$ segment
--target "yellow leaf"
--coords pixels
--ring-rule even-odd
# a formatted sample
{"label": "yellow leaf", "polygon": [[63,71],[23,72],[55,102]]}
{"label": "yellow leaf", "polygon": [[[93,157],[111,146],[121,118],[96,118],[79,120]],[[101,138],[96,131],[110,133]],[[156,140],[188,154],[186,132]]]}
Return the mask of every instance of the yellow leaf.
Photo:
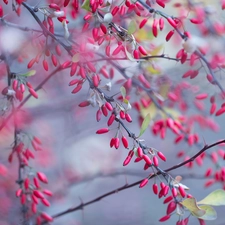
{"label": "yellow leaf", "polygon": [[[170,107],[165,107],[163,108],[165,112],[172,116],[175,120],[178,119],[178,118],[180,115],[179,111],[175,110],[177,109],[168,108]],[[165,113],[161,111],[162,116],[164,119],[168,117],[167,116]]]}
{"label": "yellow leaf", "polygon": [[202,200],[197,203],[199,204],[213,205],[216,206],[225,205],[225,191],[221,189],[217,189],[219,190],[216,190],[212,192]]}
{"label": "yellow leaf", "polygon": [[169,84],[164,84],[160,86],[159,94],[164,98],[166,98],[169,90],[170,86]]}
{"label": "yellow leaf", "polygon": [[208,205],[203,205],[199,207],[204,210],[205,210],[206,213],[201,217],[199,217],[200,219],[207,220],[215,220],[217,217],[217,213],[214,209],[214,208]]}
{"label": "yellow leaf", "polygon": [[150,73],[156,75],[160,74],[160,70],[156,69],[151,65],[152,66],[147,67],[146,70]]}
{"label": "yellow leaf", "polygon": [[142,117],[145,118],[147,118],[145,117],[149,114],[151,117],[151,119],[154,119],[156,116],[157,115],[158,111],[155,105],[153,104],[154,103],[150,104],[148,108],[141,107],[141,108],[140,112]]}
{"label": "yellow leaf", "polygon": [[195,198],[188,198],[186,199],[181,202],[180,203],[188,209],[192,214],[193,215],[199,218],[200,217],[202,217],[206,212],[206,211],[202,209],[198,206]]}

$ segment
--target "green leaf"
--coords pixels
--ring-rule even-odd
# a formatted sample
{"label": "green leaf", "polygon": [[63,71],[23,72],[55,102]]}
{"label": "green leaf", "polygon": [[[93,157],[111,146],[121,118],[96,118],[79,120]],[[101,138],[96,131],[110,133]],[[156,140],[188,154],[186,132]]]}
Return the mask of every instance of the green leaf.
{"label": "green leaf", "polygon": [[180,203],[188,209],[192,214],[193,215],[199,218],[200,217],[202,217],[206,212],[206,211],[202,209],[198,206],[195,198],[188,198],[186,199],[181,202]]}
{"label": "green leaf", "polygon": [[197,217],[204,220],[215,220],[217,217],[217,213],[214,208],[208,205],[203,205],[199,206],[201,209],[205,210],[206,213],[201,217]]}
{"label": "green leaf", "polygon": [[77,53],[73,55],[72,60],[73,63],[79,62],[80,58],[80,54],[78,53]]}
{"label": "green leaf", "polygon": [[122,86],[120,89],[121,94],[123,97],[124,99],[126,96],[126,89]]}
{"label": "green leaf", "polygon": [[219,190],[216,190],[212,192],[207,196],[205,198],[198,202],[198,204],[203,204],[216,206],[225,205],[225,191],[221,189],[217,189]]}
{"label": "green leaf", "polygon": [[81,8],[86,9],[84,10],[90,11],[90,0],[85,0],[82,5]]}
{"label": "green leaf", "polygon": [[140,137],[145,131],[147,129],[151,119],[150,116],[150,114],[147,114],[144,119],[142,123],[140,133],[138,137]]}
{"label": "green leaf", "polygon": [[128,26],[128,31],[127,32],[128,34],[132,34],[136,31],[136,27],[137,27],[136,23],[133,19]]}
{"label": "green leaf", "polygon": [[25,76],[28,77],[32,76],[36,74],[36,70],[32,70],[30,71],[26,72],[28,73],[22,74],[21,75],[21,76]]}

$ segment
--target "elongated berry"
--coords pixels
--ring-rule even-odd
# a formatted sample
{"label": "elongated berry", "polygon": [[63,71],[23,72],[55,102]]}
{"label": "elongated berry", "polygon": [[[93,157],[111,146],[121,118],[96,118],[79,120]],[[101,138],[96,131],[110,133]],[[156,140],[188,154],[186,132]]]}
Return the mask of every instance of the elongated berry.
{"label": "elongated berry", "polygon": [[142,158],[136,158],[134,162],[138,162],[142,160]]}
{"label": "elongated berry", "polygon": [[75,87],[71,93],[75,94],[75,93],[79,92],[82,88],[82,85],[80,84],[78,84],[76,88]]}
{"label": "elongated berry", "polygon": [[211,107],[210,108],[210,115],[214,114],[216,110],[216,103],[212,103]]}
{"label": "elongated berry", "polygon": [[152,165],[152,162],[148,155],[145,154],[142,156],[145,162],[150,166]]}
{"label": "elongated berry", "polygon": [[13,83],[13,85],[12,86],[14,91],[16,91],[18,87],[18,80],[14,80]]}
{"label": "elongated berry", "polygon": [[70,0],[64,0],[64,7],[65,7],[69,4]]}
{"label": "elongated berry", "polygon": [[170,24],[172,27],[176,28],[177,26],[176,22],[174,21],[175,20],[170,17],[168,17],[167,20]]}
{"label": "elongated berry", "polygon": [[28,64],[27,67],[29,69],[33,66],[36,61],[35,57],[34,59],[31,59]]}
{"label": "elongated berry", "polygon": [[200,24],[204,21],[200,18],[193,18],[189,20],[191,21],[190,22],[194,24]]}
{"label": "elongated berry", "polygon": [[122,142],[125,148],[128,148],[128,141],[126,137],[124,136],[122,136]]}
{"label": "elongated berry", "polygon": [[43,60],[43,67],[47,72],[48,70],[48,62],[45,60]]}
{"label": "elongated berry", "polygon": [[176,203],[173,201],[169,203],[167,207],[167,215],[172,213],[176,208],[177,204],[176,206]]}
{"label": "elongated berry", "polygon": [[163,196],[166,197],[169,191],[169,186],[166,185],[162,190],[163,190]]}
{"label": "elongated berry", "polygon": [[143,151],[141,147],[138,147],[137,150],[138,157],[141,158],[143,157]]}
{"label": "elongated berry", "polygon": [[18,189],[16,192],[16,197],[20,197],[22,193],[22,189]]}
{"label": "elongated berry", "polygon": [[224,112],[225,114],[225,107],[220,108],[216,113],[215,116],[219,116],[223,114]]}
{"label": "elongated berry", "polygon": [[133,55],[134,59],[139,59],[140,58],[139,53],[139,51],[135,49],[133,52]]}
{"label": "elongated berry", "polygon": [[157,152],[157,154],[161,160],[166,161],[166,158],[162,152]]}
{"label": "elongated berry", "polygon": [[140,22],[139,27],[140,29],[143,28],[146,23],[147,23],[148,19],[144,18],[146,19],[144,19]]}
{"label": "elongated berry", "polygon": [[158,160],[157,156],[153,156],[153,162],[156,167],[158,167]]}
{"label": "elongated berry", "polygon": [[60,7],[56,4],[55,3],[51,3],[50,5],[49,3],[49,8],[56,9],[54,10],[59,10],[60,12]]}
{"label": "elongated berry", "polygon": [[52,192],[46,189],[44,191],[43,189],[43,193],[46,195],[51,196],[53,195]]}
{"label": "elongated berry", "polygon": [[172,189],[172,193],[173,197],[176,197],[177,195],[177,190],[174,186]]}
{"label": "elongated berry", "polygon": [[132,121],[132,120],[131,116],[127,113],[125,113],[125,118],[127,121],[127,122],[131,123]]}
{"label": "elongated berry", "polygon": [[207,177],[211,176],[212,172],[212,168],[208,168],[205,173],[205,177]]}
{"label": "elongated berry", "polygon": [[163,8],[165,8],[165,4],[163,0],[156,0],[156,3]]}
{"label": "elongated berry", "polygon": [[156,36],[157,38],[158,32],[158,28],[157,28],[159,20],[158,22],[158,19],[154,19],[152,27],[152,32],[155,38]]}
{"label": "elongated berry", "polygon": [[99,81],[97,75],[93,75],[92,78],[93,83],[95,87],[98,87],[99,83]]}
{"label": "elongated berry", "polygon": [[24,185],[25,189],[28,189],[29,187],[29,178],[26,178],[24,181]]}
{"label": "elongated berry", "polygon": [[112,105],[108,102],[105,103],[106,108],[110,111],[113,111],[113,109]]}
{"label": "elongated berry", "polygon": [[112,11],[111,13],[114,17],[116,15],[119,10],[119,7],[117,6],[115,6]]}
{"label": "elongated berry", "polygon": [[21,199],[20,200],[22,205],[24,205],[26,201],[26,194],[22,194],[21,197]]}
{"label": "elongated berry", "polygon": [[159,20],[159,25],[160,31],[162,31],[164,27],[164,19],[161,17]]}
{"label": "elongated berry", "polygon": [[152,187],[153,191],[153,192],[156,196],[158,193],[158,186],[155,182]]}
{"label": "elongated berry", "polygon": [[41,172],[38,172],[37,175],[39,180],[42,182],[47,184],[48,182],[48,180],[45,174]]}
{"label": "elongated berry", "polygon": [[115,114],[112,114],[109,118],[107,124],[109,126],[111,126],[115,119]]}
{"label": "elongated berry", "polygon": [[30,88],[29,87],[29,91],[32,96],[37,99],[38,99],[38,95],[34,89]]}
{"label": "elongated berry", "polygon": [[171,215],[167,215],[163,217],[158,221],[162,222],[167,221],[169,218],[170,220]]}
{"label": "elongated berry", "polygon": [[125,118],[125,112],[121,110],[120,113],[120,118],[124,120]]}
{"label": "elongated berry", "polygon": [[103,33],[106,34],[107,34],[107,29],[105,25],[104,24],[100,24],[100,27]]}
{"label": "elongated berry", "polygon": [[110,142],[110,147],[112,148],[115,144],[115,138],[112,138]]}
{"label": "elongated berry", "polygon": [[107,128],[101,128],[103,129],[98,129],[100,130],[96,131],[96,134],[103,134],[109,132],[109,129]]}
{"label": "elongated berry", "polygon": [[172,31],[169,31],[166,37],[166,41],[168,42],[174,34],[174,30],[170,30]]}
{"label": "elongated berry", "polygon": [[143,180],[142,180],[141,184],[140,182],[139,188],[141,188],[147,185],[147,184],[149,180],[146,178]]}
{"label": "elongated berry", "polygon": [[123,163],[123,166],[125,166],[129,164],[131,160],[131,157],[129,156],[127,156]]}
{"label": "elongated berry", "polygon": [[49,207],[50,206],[50,202],[46,199],[45,198],[41,199],[42,203],[46,206]]}
{"label": "elongated berry", "polygon": [[208,96],[208,94],[204,93],[200,94],[199,94],[195,96],[196,99],[201,100],[206,99]]}
{"label": "elongated berry", "polygon": [[186,193],[183,187],[179,185],[178,189],[180,193],[180,195],[184,198],[186,195]]}
{"label": "elongated berry", "polygon": [[147,53],[145,49],[141,46],[138,47],[139,52],[143,55],[147,55]]}
{"label": "elongated berry", "polygon": [[37,211],[37,203],[36,205],[33,201],[31,208],[32,211],[35,215]]}
{"label": "elongated berry", "polygon": [[58,63],[57,57],[53,54],[51,56],[51,60],[54,66],[56,67]]}
{"label": "elongated berry", "polygon": [[96,121],[99,122],[101,120],[102,112],[100,108],[98,111],[97,109],[96,116]]}
{"label": "elongated berry", "polygon": [[116,149],[118,149],[120,144],[120,140],[117,136],[115,139],[115,144],[114,145]]}
{"label": "elongated berry", "polygon": [[82,102],[77,106],[81,107],[85,107],[90,105],[90,102],[88,101],[84,101]]}
{"label": "elongated berry", "polygon": [[102,105],[101,108],[103,114],[106,118],[108,116],[108,112],[106,106],[104,105]]}
{"label": "elongated berry", "polygon": [[172,199],[173,201],[173,196],[167,196],[169,197],[165,198],[163,203],[165,204],[171,201]]}
{"label": "elongated berry", "polygon": [[37,198],[43,199],[44,197],[44,196],[40,191],[36,190],[34,190],[33,193]]}
{"label": "elongated berry", "polygon": [[37,189],[40,188],[40,185],[38,180],[35,176],[33,179],[34,184]]}
{"label": "elongated berry", "polygon": [[42,212],[41,215],[41,217],[45,220],[49,222],[52,222],[53,220],[53,218],[51,216],[44,212]]}

